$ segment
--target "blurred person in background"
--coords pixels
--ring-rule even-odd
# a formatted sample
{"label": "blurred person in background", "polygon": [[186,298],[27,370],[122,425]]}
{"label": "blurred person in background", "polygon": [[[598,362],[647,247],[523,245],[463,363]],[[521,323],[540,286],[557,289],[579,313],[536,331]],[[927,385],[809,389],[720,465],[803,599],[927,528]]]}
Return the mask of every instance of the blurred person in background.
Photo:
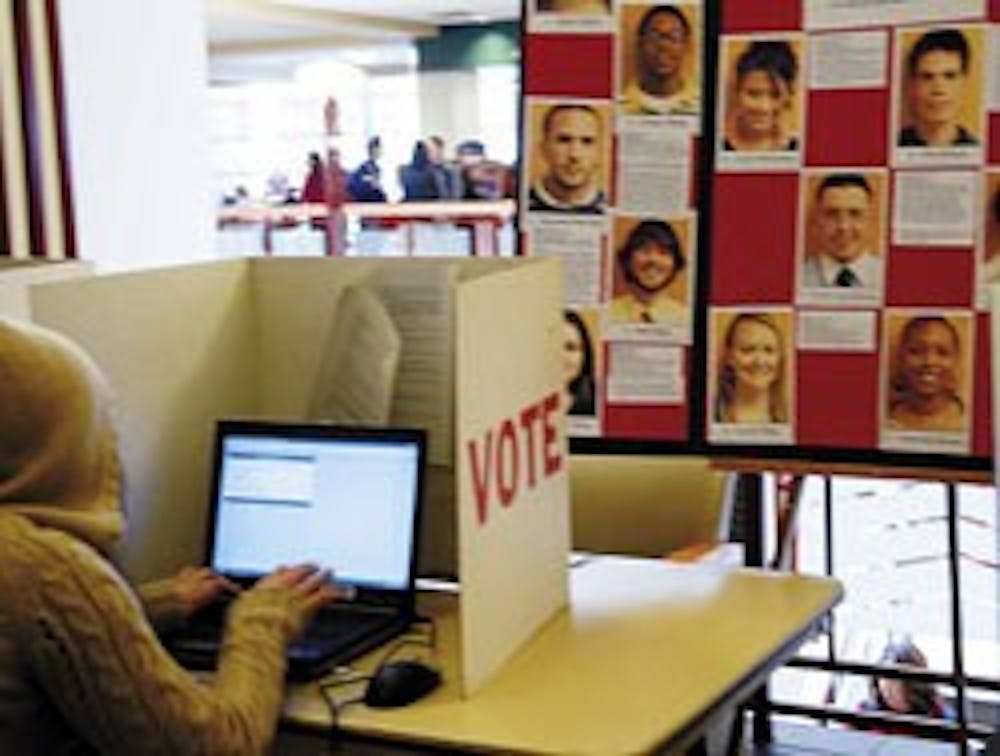
{"label": "blurred person in background", "polygon": [[368,140],[367,147],[368,158],[350,175],[347,184],[347,190],[355,201],[362,202],[385,202],[387,198],[381,182],[381,169],[377,162],[381,156],[382,149],[380,137],[374,136]]}
{"label": "blurred person in background", "polygon": [[440,200],[439,184],[435,177],[428,151],[427,143],[418,140],[414,145],[410,163],[401,167],[400,178],[404,194],[404,201]]}
{"label": "blurred person in background", "polygon": [[427,154],[436,186],[438,198],[443,199],[459,199],[462,195],[457,168],[449,165],[446,159],[446,149],[444,139],[437,135],[433,135],[426,140]]}
{"label": "blurred person in background", "polygon": [[[874,712],[878,711],[943,719],[955,719],[955,712],[942,698],[932,682],[882,677],[876,675],[870,680],[868,697],[859,706],[860,711]],[[926,657],[911,639],[905,639],[887,644],[878,661],[878,665],[891,667],[902,666],[926,670],[928,666]],[[875,729],[884,732],[894,732],[892,725],[878,725]]]}
{"label": "blurred person in background", "polygon": [[307,171],[300,194],[300,201],[307,203],[320,203],[325,201],[325,169],[322,158],[318,152],[310,152],[308,156]]}

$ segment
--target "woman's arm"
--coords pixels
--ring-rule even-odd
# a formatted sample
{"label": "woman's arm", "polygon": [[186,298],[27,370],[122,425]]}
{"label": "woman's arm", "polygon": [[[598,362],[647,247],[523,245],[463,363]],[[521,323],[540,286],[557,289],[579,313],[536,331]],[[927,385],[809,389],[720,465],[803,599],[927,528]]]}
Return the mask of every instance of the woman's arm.
{"label": "woman's arm", "polygon": [[133,593],[113,568],[89,547],[61,533],[27,527],[17,539],[1,538],[5,562],[0,578],[0,591],[14,620],[18,644],[26,664],[46,695],[80,736],[99,752],[128,752],[140,745],[144,753],[254,754],[263,752],[273,737],[283,691],[286,644],[302,623],[293,595],[283,590],[250,590],[234,603],[217,674],[211,687],[199,683],[167,654],[157,639]]}
{"label": "woman's arm", "polygon": [[233,596],[240,592],[240,587],[206,567],[184,567],[174,575],[162,580],[147,582],[134,587],[147,618],[156,630],[161,633],[179,627],[198,610],[227,596]]}

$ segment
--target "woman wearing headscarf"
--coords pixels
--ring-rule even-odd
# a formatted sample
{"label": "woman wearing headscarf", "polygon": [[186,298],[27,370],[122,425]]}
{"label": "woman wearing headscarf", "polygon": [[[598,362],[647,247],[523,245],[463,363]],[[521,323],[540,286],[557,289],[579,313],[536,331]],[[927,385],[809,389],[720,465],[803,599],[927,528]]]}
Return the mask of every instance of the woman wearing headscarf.
{"label": "woman wearing headscarf", "polygon": [[0,753],[164,753],[247,754],[264,752],[274,735],[283,691],[286,647],[317,609],[336,597],[327,575],[309,567],[282,568],[244,592],[231,605],[216,675],[210,684],[200,683],[172,659],[160,644],[153,626],[176,622],[229,588],[221,578],[205,571],[185,570],[174,578],[133,591],[107,555],[123,531],[120,472],[105,383],[94,363],[67,339],[38,327],[0,319]]}

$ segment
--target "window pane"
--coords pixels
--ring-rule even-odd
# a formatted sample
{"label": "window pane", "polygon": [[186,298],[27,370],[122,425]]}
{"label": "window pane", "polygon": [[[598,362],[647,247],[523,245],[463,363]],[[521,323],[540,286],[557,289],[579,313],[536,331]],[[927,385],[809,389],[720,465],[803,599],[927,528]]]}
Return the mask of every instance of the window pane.
{"label": "window pane", "polygon": [[959,567],[963,637],[963,661],[966,674],[996,679],[1000,676],[1000,569],[1000,538],[998,534],[997,497],[995,488],[986,486],[961,485],[958,492],[958,540],[960,556]]}
{"label": "window pane", "polygon": [[930,668],[940,671],[952,670],[950,590],[948,560],[948,535],[944,484],[838,477],[833,485],[833,558],[835,575],[845,583],[845,599],[836,612],[838,658],[848,661],[877,662],[887,644],[902,638],[912,638],[927,658]]}

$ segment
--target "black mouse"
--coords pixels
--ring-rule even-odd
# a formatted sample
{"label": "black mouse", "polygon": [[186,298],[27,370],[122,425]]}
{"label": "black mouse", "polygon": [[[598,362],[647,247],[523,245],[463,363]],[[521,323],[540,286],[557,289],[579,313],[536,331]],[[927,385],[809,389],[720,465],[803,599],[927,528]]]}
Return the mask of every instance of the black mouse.
{"label": "black mouse", "polygon": [[386,661],[380,665],[369,682],[364,697],[364,702],[369,706],[379,708],[389,708],[407,705],[421,698],[436,688],[441,683],[441,676],[438,671],[418,661],[408,660]]}

